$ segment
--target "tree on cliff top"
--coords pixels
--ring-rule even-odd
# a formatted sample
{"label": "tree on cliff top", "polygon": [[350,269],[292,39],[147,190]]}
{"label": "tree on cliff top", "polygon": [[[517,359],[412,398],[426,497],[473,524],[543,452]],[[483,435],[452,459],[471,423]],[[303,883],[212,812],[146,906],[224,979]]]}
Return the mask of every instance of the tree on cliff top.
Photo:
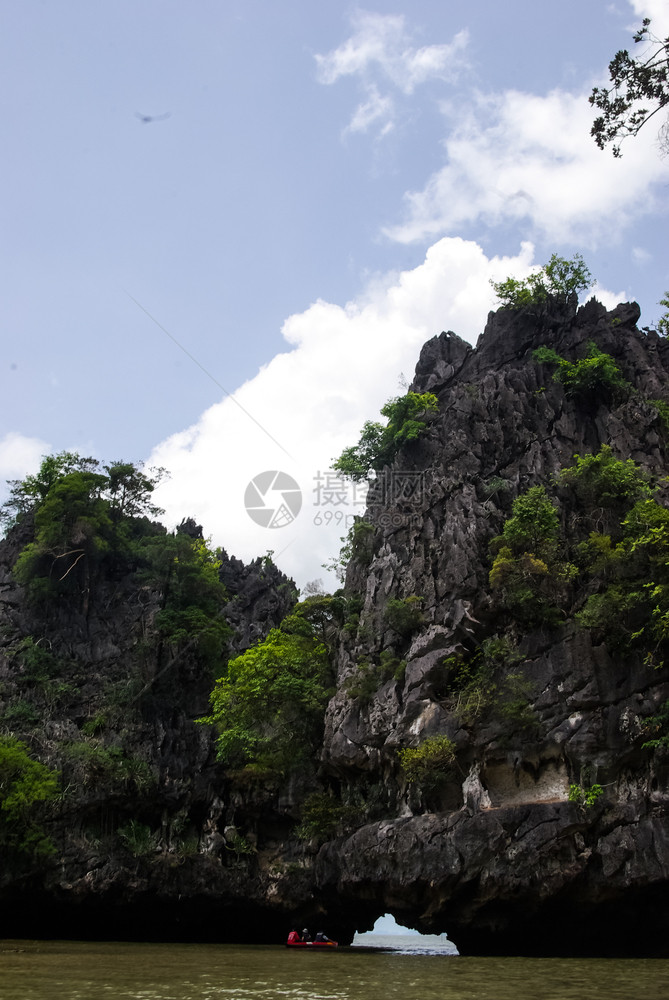
{"label": "tree on cliff top", "polygon": [[36,512],[47,500],[52,492],[66,477],[77,474],[85,479],[91,476],[96,476],[99,497],[107,506],[111,519],[117,521],[125,517],[159,516],[164,511],[151,502],[151,495],[165,474],[164,469],[150,469],[148,476],[141,465],[118,461],[103,465],[95,458],[82,456],[75,452],[64,451],[57,454],[44,456],[38,472],[21,480],[9,480],[9,497],[0,507],[0,523],[10,526],[30,511]]}
{"label": "tree on cliff top", "polygon": [[[614,157],[621,157],[621,141],[628,136],[636,136],[642,127],[659,112],[669,107],[669,37],[663,40],[650,33],[650,18],[643,18],[642,26],[633,36],[635,43],[650,42],[650,47],[639,60],[631,57],[627,50],[619,50],[609,65],[611,88],[594,88],[589,98],[590,104],[603,113],[594,120],[590,133],[601,150],[611,142]],[[669,153],[669,116],[661,127],[658,136],[661,151],[665,154]]]}
{"label": "tree on cliff top", "polygon": [[573,295],[588,289],[592,283],[592,275],[580,254],[575,254],[571,260],[553,254],[547,263],[524,279],[520,280],[510,276],[501,282],[490,282],[503,307],[520,308],[544,305],[550,298],[565,301]]}
{"label": "tree on cliff top", "polygon": [[86,610],[94,572],[104,563],[114,573],[127,570],[135,561],[134,539],[146,531],[148,517],[162,512],[150,499],[162,474],[162,470],[153,470],[151,475],[145,474],[140,466],[122,462],[103,465],[95,459],[67,451],[56,455],[45,457],[37,474],[11,482],[9,497],[0,510],[0,515],[7,525],[20,522],[30,513],[34,519],[34,538],[20,553],[14,571],[19,582],[28,586],[31,596],[39,601],[56,592],[80,595]]}

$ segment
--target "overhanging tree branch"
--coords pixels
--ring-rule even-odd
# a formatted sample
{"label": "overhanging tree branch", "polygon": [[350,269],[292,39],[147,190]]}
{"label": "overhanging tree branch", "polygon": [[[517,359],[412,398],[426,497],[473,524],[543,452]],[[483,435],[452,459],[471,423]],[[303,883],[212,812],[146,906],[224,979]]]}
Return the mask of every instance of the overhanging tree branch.
{"label": "overhanging tree branch", "polygon": [[[636,136],[643,126],[659,112],[669,106],[669,37],[663,40],[650,33],[650,18],[644,18],[641,28],[634,35],[634,43],[647,41],[656,46],[647,58],[638,60],[632,58],[627,50],[620,50],[609,64],[609,70],[612,87],[607,88],[594,87],[588,101],[602,113],[593,123],[590,133],[601,150],[611,143],[614,157],[621,157],[621,141],[628,136]],[[669,152],[669,121],[659,131],[660,148],[664,154]]]}

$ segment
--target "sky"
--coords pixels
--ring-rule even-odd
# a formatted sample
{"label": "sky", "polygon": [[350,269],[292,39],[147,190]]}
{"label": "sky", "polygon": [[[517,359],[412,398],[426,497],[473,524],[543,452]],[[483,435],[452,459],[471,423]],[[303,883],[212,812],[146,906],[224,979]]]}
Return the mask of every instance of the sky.
{"label": "sky", "polygon": [[646,15],[659,36],[669,35],[668,0],[566,0],[561,3],[423,0],[353,4],[306,0],[149,0],[92,5],[88,0],[0,3],[0,115],[4,140],[0,207],[3,351],[0,366],[0,481],[34,472],[43,454],[71,449],[107,461],[123,459],[169,470],[157,493],[169,527],[192,515],[214,544],[247,561],[268,551],[301,588],[315,579],[337,586],[329,565],[354,517],[364,510],[364,495],[331,474],[332,461],[389,398],[405,392],[424,341],[448,328],[474,345],[496,300],[489,281],[525,275],[552,255],[582,253],[596,280],[593,292],[609,307],[634,298],[642,307],[641,325],[652,326],[663,312],[658,302],[669,287],[667,240],[669,158],[660,158],[653,124],[624,145],[621,159],[597,149],[590,135],[592,86],[607,84],[607,63],[619,48],[635,49],[631,35]]}

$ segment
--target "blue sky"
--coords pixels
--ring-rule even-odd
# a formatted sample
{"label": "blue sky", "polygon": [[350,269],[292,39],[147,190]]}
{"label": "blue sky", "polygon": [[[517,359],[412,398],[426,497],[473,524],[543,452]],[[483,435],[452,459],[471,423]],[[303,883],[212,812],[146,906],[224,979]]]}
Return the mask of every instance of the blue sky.
{"label": "blue sky", "polygon": [[[0,477],[24,475],[50,450],[75,449],[100,458],[158,462],[172,471],[160,494],[170,524],[192,513],[215,543],[246,559],[269,550],[299,584],[324,574],[319,567],[336,549],[357,497],[324,510],[315,491],[332,459],[412,372],[423,340],[448,327],[474,343],[494,302],[488,281],[546,262],[551,253],[584,253],[606,304],[633,297],[642,305],[642,323],[653,324],[669,279],[666,243],[669,161],[659,158],[652,129],[627,145],[620,161],[597,149],[588,135],[592,114],[586,99],[593,85],[605,82],[607,62],[647,14],[661,35],[669,32],[666,0],[566,1],[558,5],[477,0],[467,6],[442,0],[351,5],[330,2],[249,0],[92,4],[81,0],[53,3],[26,0],[1,7],[1,111],[4,139],[2,214],[3,361],[1,386]],[[283,469],[297,480],[305,499],[298,519],[282,529],[262,529],[244,511],[244,486],[264,469]],[[145,123],[137,115],[170,116]]]}

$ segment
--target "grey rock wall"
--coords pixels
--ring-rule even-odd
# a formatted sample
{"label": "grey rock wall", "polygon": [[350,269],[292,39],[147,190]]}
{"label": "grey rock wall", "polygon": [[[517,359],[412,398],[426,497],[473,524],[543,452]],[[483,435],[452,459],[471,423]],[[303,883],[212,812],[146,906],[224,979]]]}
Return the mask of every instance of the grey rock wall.
{"label": "grey rock wall", "polygon": [[[358,633],[341,641],[338,660],[338,691],[328,708],[323,758],[325,769],[346,787],[384,785],[389,803],[386,814],[320,850],[318,874],[322,889],[389,910],[424,932],[447,931],[463,950],[522,953],[647,953],[658,947],[669,918],[668,906],[655,903],[666,891],[669,866],[668,771],[662,754],[643,750],[643,723],[669,695],[667,671],[643,664],[641,656],[616,654],[569,620],[560,629],[510,633],[518,646],[513,666],[527,700],[525,719],[487,713],[465,722],[449,686],[444,660],[456,652],[470,655],[501,628],[489,585],[489,541],[501,531],[515,497],[531,485],[548,484],[563,466],[607,443],[620,459],[634,458],[658,483],[667,472],[666,432],[649,398],[669,398],[669,345],[654,334],[636,329],[639,310],[633,302],[609,312],[593,300],[578,310],[573,302],[542,316],[505,309],[492,314],[475,350],[450,333],[433,338],[422,349],[412,389],[436,393],[440,410],[418,442],[406,446],[372,491],[366,518],[374,527],[371,555],[350,565],[346,586],[364,597]],[[572,360],[583,356],[590,340],[614,358],[636,391],[614,402],[568,398],[549,369],[532,361],[532,350],[545,344]],[[449,736],[457,748],[457,765],[439,791],[423,792],[408,784],[398,763],[398,750],[435,735]],[[407,661],[404,676],[386,680],[366,703],[348,694],[362,662],[377,662],[384,649]],[[424,622],[408,637],[392,632],[383,614],[389,600],[420,595]],[[568,801],[570,783],[604,786],[602,799],[589,809]],[[416,487],[409,498],[401,483],[412,476]]]}

